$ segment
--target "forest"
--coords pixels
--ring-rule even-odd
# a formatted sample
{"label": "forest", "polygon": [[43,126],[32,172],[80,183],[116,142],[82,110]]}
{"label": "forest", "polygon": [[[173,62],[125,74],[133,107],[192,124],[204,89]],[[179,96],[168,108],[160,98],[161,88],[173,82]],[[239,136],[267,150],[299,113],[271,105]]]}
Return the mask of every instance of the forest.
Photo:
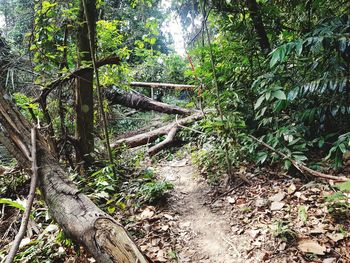
{"label": "forest", "polygon": [[155,262],[242,263],[268,262],[275,263],[299,262],[344,263],[350,261],[350,0],[71,0],[0,0],[0,263],[23,262],[138,263]]}

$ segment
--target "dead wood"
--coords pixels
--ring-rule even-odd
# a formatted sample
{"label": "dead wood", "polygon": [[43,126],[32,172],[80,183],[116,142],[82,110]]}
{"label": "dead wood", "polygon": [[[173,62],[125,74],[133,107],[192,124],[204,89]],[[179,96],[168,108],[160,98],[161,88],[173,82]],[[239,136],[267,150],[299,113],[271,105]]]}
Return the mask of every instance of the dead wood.
{"label": "dead wood", "polygon": [[193,113],[193,110],[188,109],[156,101],[141,94],[133,92],[128,92],[117,88],[113,86],[113,87],[106,92],[106,97],[111,105],[118,104],[127,107],[139,110],[144,110],[151,111],[151,110],[164,113],[171,114],[189,115],[189,114]]}
{"label": "dead wood", "polygon": [[135,87],[155,88],[166,89],[173,89],[190,90],[194,90],[196,86],[194,85],[179,84],[165,83],[147,82],[132,82],[131,81],[130,86]]}
{"label": "dead wood", "polygon": [[[145,263],[147,261],[128,235],[122,226],[111,217],[96,206],[86,195],[82,194],[68,178],[67,174],[58,163],[49,150],[47,143],[42,135],[38,132],[37,137],[38,185],[52,216],[65,233],[78,243],[86,247],[86,248],[97,261],[106,263],[113,262],[138,262]],[[4,88],[0,87],[0,141],[17,160],[20,165],[24,168],[29,168],[31,164],[30,148],[29,144],[31,140],[30,135],[32,126],[16,108],[16,106],[10,101],[10,97],[2,93]]]}
{"label": "dead wood", "polygon": [[9,263],[13,262],[13,260],[16,254],[20,244],[26,232],[29,219],[31,210],[35,195],[35,190],[37,185],[38,173],[37,159],[36,140],[36,127],[33,127],[31,131],[31,144],[32,148],[31,151],[32,173],[31,181],[30,185],[30,189],[27,202],[26,209],[22,218],[20,228],[17,234],[9,252],[5,262]]}
{"label": "dead wood", "polygon": [[289,160],[296,169],[297,169],[302,173],[306,173],[311,175],[315,177],[333,180],[335,181],[342,182],[350,180],[349,178],[339,176],[335,176],[316,171],[308,167],[303,163],[301,162],[297,162],[290,157],[287,156],[287,155],[280,151],[267,144],[261,140],[251,135],[248,136],[263,146],[276,153],[285,159]]}
{"label": "dead wood", "polygon": [[155,155],[157,153],[161,150],[172,144],[175,138],[176,134],[176,133],[180,127],[175,124],[170,130],[165,139],[161,142],[148,149],[148,154],[151,156]]}
{"label": "dead wood", "polygon": [[175,137],[176,132],[181,129],[186,125],[203,118],[203,114],[199,112],[185,118],[180,119],[161,127],[145,133],[138,134],[134,136],[117,140],[111,147],[117,148],[123,145],[126,145],[131,148],[147,144],[154,141],[159,137],[163,135],[167,135],[166,139],[160,143],[150,148],[148,152],[151,156],[170,145],[173,141]]}

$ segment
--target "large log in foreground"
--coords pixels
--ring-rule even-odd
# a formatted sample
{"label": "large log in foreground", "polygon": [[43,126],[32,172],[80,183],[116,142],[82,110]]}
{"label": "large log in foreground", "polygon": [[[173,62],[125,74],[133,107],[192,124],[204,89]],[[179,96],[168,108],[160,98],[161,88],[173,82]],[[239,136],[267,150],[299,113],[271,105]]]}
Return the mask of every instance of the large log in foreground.
{"label": "large log in foreground", "polygon": [[159,137],[163,135],[167,135],[166,139],[159,143],[148,149],[148,154],[152,156],[168,146],[172,143],[175,137],[177,131],[183,128],[184,126],[194,122],[201,119],[204,115],[200,112],[199,112],[187,117],[177,120],[166,125],[148,132],[143,133],[135,135],[131,137],[119,139],[114,143],[112,145],[113,148],[117,148],[123,145],[126,145],[131,148],[147,144],[154,141]]}
{"label": "large log in foreground", "polygon": [[[49,148],[43,136],[38,133],[37,144],[37,160],[39,169],[38,174],[39,178],[38,185],[52,216],[68,236],[85,247],[93,255],[97,262],[105,263],[116,262],[132,263],[137,262],[143,263],[148,262],[130,238],[124,228],[111,217],[100,209],[89,199],[77,189],[73,183],[69,180],[66,172],[62,169],[48,149]],[[29,168],[31,164],[30,147],[30,133],[32,126],[15,107],[11,101],[9,96],[2,93],[2,87],[0,87],[0,141],[18,161],[21,166],[25,168]]]}
{"label": "large log in foreground", "polygon": [[188,115],[192,113],[193,111],[189,109],[183,108],[177,106],[171,105],[154,100],[147,97],[141,94],[132,92],[127,92],[123,90],[117,88],[113,86],[112,88],[106,91],[106,97],[111,105],[117,104],[131,108],[141,110],[149,110],[147,111],[153,110],[159,112],[170,114],[175,114]]}
{"label": "large log in foreground", "polygon": [[166,83],[148,82],[132,82],[131,81],[130,86],[134,87],[138,87],[155,88],[173,89],[190,90],[194,90],[196,86],[194,85],[178,84]]}

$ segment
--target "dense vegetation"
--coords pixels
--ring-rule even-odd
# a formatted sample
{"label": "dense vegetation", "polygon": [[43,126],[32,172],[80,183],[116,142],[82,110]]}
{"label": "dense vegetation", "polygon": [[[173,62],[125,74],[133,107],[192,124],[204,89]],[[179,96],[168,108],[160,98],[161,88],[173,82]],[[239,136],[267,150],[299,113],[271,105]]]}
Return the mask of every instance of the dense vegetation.
{"label": "dense vegetation", "polygon": [[[350,122],[350,2],[341,0],[273,1],[260,0],[218,1],[100,0],[89,1],[83,0],[61,1],[0,0],[0,13],[5,25],[1,28],[0,51],[0,85],[11,97],[25,117],[33,123],[40,123],[40,131],[45,135],[55,157],[68,169],[77,186],[105,211],[114,216],[124,212],[131,206],[138,207],[159,200],[173,185],[164,181],[158,181],[152,169],[143,164],[147,154],[143,149],[129,152],[127,148],[110,149],[108,140],[147,125],[154,117],[164,122],[173,118],[151,112],[138,112],[130,119],[126,117],[129,112],[124,106],[110,106],[104,94],[114,87],[126,91],[133,91],[129,84],[133,81],[193,84],[196,88],[192,91],[155,91],[164,102],[203,111],[206,116],[178,134],[178,147],[190,142],[184,149],[191,152],[193,159],[214,185],[219,185],[225,180],[227,188],[248,179],[236,174],[242,162],[257,166],[276,166],[294,176],[303,171],[298,168],[298,164],[304,165],[317,172],[342,176],[349,172]],[[28,180],[21,171],[14,176],[0,182],[0,202],[24,210],[23,205],[14,201]],[[174,39],[165,24],[171,18],[181,23],[185,41],[185,55],[178,55],[174,49]],[[31,245],[43,249],[42,257],[48,254],[60,258],[53,241],[42,238]],[[42,210],[45,204],[40,200],[35,207],[35,219],[51,227]],[[14,161],[8,158],[8,153],[0,148],[1,165],[14,166]],[[343,193],[350,190],[346,183],[332,200],[346,200]],[[70,240],[61,232],[57,237],[61,243],[70,246]],[[34,252],[29,248],[17,256],[19,261]],[[139,92],[150,97],[151,89],[141,88]],[[156,162],[161,156],[157,155],[151,159]],[[172,156],[175,152],[164,150]]]}

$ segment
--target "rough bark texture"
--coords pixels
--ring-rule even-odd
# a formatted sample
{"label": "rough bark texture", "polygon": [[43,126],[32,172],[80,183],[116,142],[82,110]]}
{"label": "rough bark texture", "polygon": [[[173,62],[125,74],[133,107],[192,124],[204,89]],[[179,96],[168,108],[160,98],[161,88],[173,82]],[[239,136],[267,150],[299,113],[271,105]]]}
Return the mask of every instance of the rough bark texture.
{"label": "rough bark texture", "polygon": [[188,109],[182,108],[157,101],[149,98],[139,93],[127,92],[114,87],[107,92],[106,93],[106,97],[112,105],[115,104],[119,104],[127,107],[136,109],[141,110],[153,110],[159,112],[171,114],[175,114],[188,115],[194,112]]}
{"label": "rough bark texture", "polygon": [[[38,173],[39,178],[38,185],[52,216],[62,228],[72,239],[86,247],[89,252],[94,256],[97,261],[102,263],[117,262],[123,262],[127,263],[132,262],[147,262],[121,225],[120,225],[112,218],[97,207],[69,181],[67,174],[58,164],[50,152],[44,137],[38,134],[37,143],[37,159],[39,168]],[[29,168],[31,164],[30,159],[30,134],[31,124],[24,118],[10,101],[10,97],[2,93],[2,87],[0,87],[0,141],[18,161],[21,166],[25,168]]]}
{"label": "rough bark texture", "polygon": [[256,1],[257,0],[246,0],[247,5],[253,24],[255,30],[258,37],[258,39],[261,49],[266,53],[270,52],[270,45],[265,28],[263,22],[259,7]]}
{"label": "rough bark texture", "polygon": [[[77,162],[82,160],[89,161],[89,154],[94,150],[94,137],[93,133],[94,127],[93,93],[93,69],[89,68],[82,73],[80,78],[76,79],[75,99],[76,111],[76,138],[79,144],[80,153],[77,157]],[[80,0],[79,20],[78,25],[77,44],[79,55],[79,67],[86,62],[90,64],[92,60],[89,42],[89,35],[88,25],[85,18],[83,0]],[[89,17],[88,21],[91,21],[91,39],[95,39],[96,9],[96,0],[89,0],[87,3],[87,14]]]}
{"label": "rough bark texture", "polygon": [[168,135],[166,140],[160,143],[160,146],[155,145],[155,146],[150,148],[149,155],[153,155],[168,146],[173,140],[175,136],[177,130],[180,130],[183,126],[191,123],[204,117],[202,113],[195,113],[195,114],[168,124],[164,126],[145,133],[140,134],[127,138],[123,138],[116,141],[113,145],[111,146],[115,148],[119,147],[124,144],[132,148],[146,144],[155,141],[159,137],[163,135]]}

